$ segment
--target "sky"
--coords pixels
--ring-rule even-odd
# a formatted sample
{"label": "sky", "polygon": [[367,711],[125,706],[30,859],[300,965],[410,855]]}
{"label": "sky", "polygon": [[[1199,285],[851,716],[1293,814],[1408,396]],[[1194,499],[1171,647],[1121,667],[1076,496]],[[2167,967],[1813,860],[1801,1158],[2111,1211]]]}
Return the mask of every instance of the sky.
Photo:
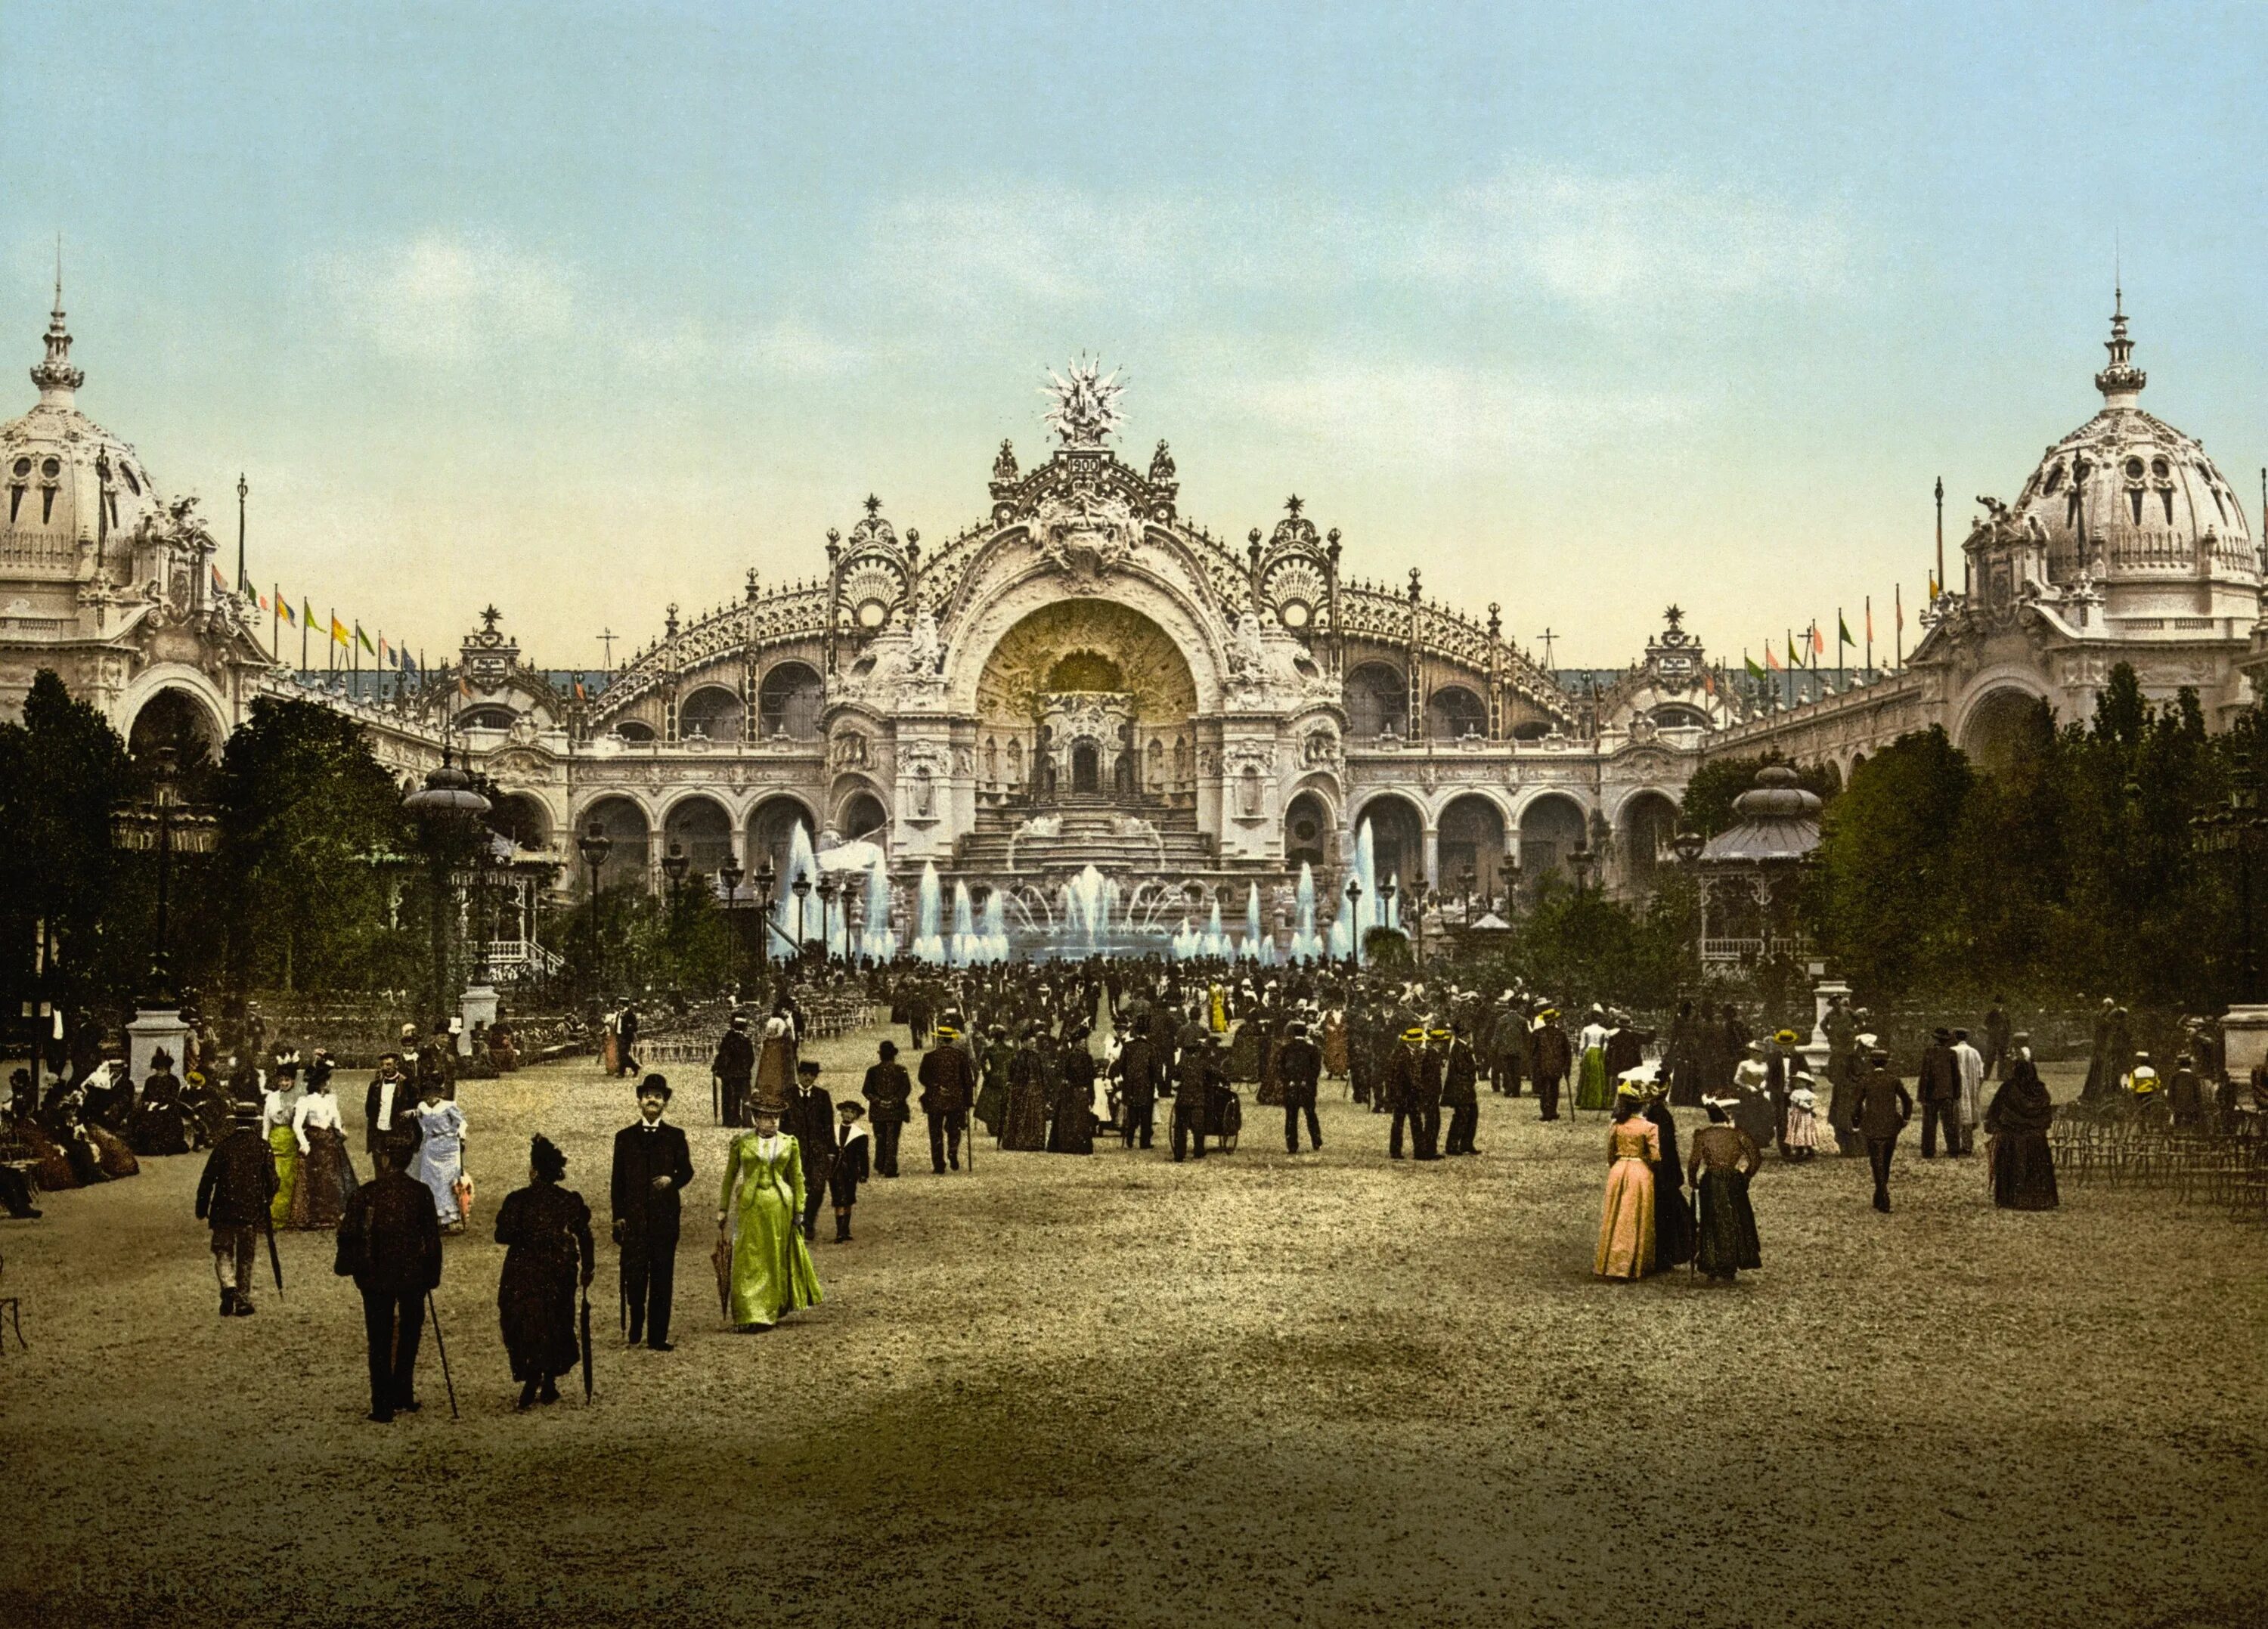
{"label": "sky", "polygon": [[935,542],[981,520],[998,442],[1042,456],[1046,372],[1083,354],[1123,370],[1130,462],[1171,441],[1186,515],[1231,539],[1271,524],[1292,492],[1344,537],[1351,575],[1403,580],[1476,614],[1498,601],[1512,637],[1566,667],[1631,660],[1672,601],[1719,656],[1873,604],[1882,650],[1895,584],[1911,614],[1933,550],[1931,483],[1943,476],[1953,557],[1980,492],[2012,498],[2047,445],[2092,415],[2117,257],[2153,411],[2201,439],[2242,494],[2268,459],[2261,82],[2268,15],[2261,7],[1265,5],[166,4],[12,0],[0,15],[0,349],[37,360],[60,232],[81,409],[137,447],[162,486],[226,513],[247,476],[250,575],[438,658],[493,601],[533,660],[585,667],[652,638],[673,601],[688,615],[736,596],[749,566],[772,583],[820,573],[825,530],[850,526],[868,492]]}

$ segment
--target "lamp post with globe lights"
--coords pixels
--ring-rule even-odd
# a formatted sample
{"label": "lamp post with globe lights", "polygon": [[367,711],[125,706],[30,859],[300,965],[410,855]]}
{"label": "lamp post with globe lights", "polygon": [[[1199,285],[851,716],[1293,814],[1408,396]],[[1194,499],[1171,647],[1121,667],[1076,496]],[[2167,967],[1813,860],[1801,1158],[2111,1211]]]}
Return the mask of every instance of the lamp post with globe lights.
{"label": "lamp post with globe lights", "polygon": [[601,869],[614,844],[600,822],[593,821],[576,844],[586,867],[592,974],[594,990],[603,996],[603,947],[600,919],[600,882]]}
{"label": "lamp post with globe lights", "polygon": [[1361,961],[1359,901],[1364,890],[1358,878],[1349,877],[1345,888],[1347,919],[1350,930],[1349,940],[1354,964],[1359,969]]}

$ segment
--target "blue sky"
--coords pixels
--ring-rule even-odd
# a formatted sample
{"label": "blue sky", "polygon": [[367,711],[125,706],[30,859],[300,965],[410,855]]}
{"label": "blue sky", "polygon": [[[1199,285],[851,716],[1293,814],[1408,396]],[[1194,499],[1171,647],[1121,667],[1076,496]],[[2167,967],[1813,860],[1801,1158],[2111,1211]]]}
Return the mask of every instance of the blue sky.
{"label": "blue sky", "polygon": [[998,440],[1039,454],[1043,371],[1083,350],[1125,368],[1131,456],[1172,441],[1188,514],[1234,538],[1300,493],[1362,576],[1425,567],[1432,591],[1476,610],[1494,599],[1523,643],[1551,626],[1562,663],[1627,660],[1673,599],[1720,652],[1874,598],[1886,645],[1892,583],[1913,603],[1931,552],[1930,482],[1943,475],[1955,542],[1981,491],[2012,497],[2044,446],[2093,411],[2117,239],[2151,409],[2202,438],[2242,494],[2267,461],[2260,93],[2268,15],[2253,7],[771,6],[745,5],[114,6],[15,0],[0,17],[0,334],[34,360],[58,229],[86,411],[138,446],[163,484],[225,509],[239,468],[252,482],[253,574],[438,653],[494,599],[532,652],[557,666],[594,663],[601,627],[644,639],[674,599],[689,610],[732,597],[750,564],[772,580],[810,574],[869,490],[933,541],[978,520]]}

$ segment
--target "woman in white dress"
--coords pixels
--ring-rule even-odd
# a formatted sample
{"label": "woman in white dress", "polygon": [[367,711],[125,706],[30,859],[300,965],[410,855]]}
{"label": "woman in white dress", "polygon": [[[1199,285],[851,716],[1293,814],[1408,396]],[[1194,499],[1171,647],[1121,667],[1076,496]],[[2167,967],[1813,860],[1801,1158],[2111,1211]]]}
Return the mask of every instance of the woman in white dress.
{"label": "woman in white dress", "polygon": [[433,1195],[438,1218],[444,1231],[460,1231],[467,1222],[462,1200],[468,1196],[462,1160],[467,1121],[458,1103],[443,1099],[443,1081],[430,1075],[423,1086],[421,1102],[414,1111],[422,1137],[411,1172]]}

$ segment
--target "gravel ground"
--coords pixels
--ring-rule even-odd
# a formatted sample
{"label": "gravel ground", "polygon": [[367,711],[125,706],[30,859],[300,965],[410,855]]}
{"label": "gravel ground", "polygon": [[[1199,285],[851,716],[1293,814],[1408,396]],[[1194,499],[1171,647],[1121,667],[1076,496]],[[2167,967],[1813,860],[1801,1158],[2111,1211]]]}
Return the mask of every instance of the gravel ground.
{"label": "gravel ground", "polygon": [[[464,1418],[451,1421],[428,1335],[420,1416],[369,1425],[357,1296],[330,1273],[328,1235],[282,1238],[290,1300],[222,1323],[192,1200],[199,1158],[151,1161],[132,1183],[50,1198],[47,1220],[0,1226],[31,1348],[0,1360],[0,1463],[7,1466],[0,1623],[33,1625],[236,1621],[551,1623],[1338,1624],[2258,1625],[2268,1621],[2268,1417],[2261,1408],[2268,1234],[2131,1196],[2076,1190],[2049,1216],[1994,1213],[1977,1161],[1921,1163],[1908,1137],[1889,1219],[1871,1213],[1863,1161],[1765,1167],[1755,1190],[1767,1270],[1729,1291],[1678,1275],[1627,1287],[1589,1277],[1604,1166],[1602,1120],[1541,1126],[1529,1102],[1484,1107],[1478,1158],[1421,1166],[1383,1159],[1384,1124],[1326,1091],[1324,1152],[1287,1161],[1262,1109],[1236,1154],[1184,1166],[1109,1146],[1087,1161],[979,1151],[975,1173],[935,1179],[909,1138],[906,1177],[870,1190],[850,1247],[815,1246],[827,1304],[761,1338],[718,1327],[705,1252],[725,1134],[709,1127],[704,1085],[679,1097],[699,1173],[680,1267],[678,1351],[623,1351],[601,1313],[597,1398],[518,1415],[492,1305],[500,1251],[482,1232],[450,1242],[439,1304]],[[608,1138],[630,1116],[630,1092],[584,1063],[466,1087],[482,1229],[521,1174],[526,1134],[544,1130],[571,1155],[570,1183],[603,1202]],[[818,1047],[840,1088],[880,1031]]]}

